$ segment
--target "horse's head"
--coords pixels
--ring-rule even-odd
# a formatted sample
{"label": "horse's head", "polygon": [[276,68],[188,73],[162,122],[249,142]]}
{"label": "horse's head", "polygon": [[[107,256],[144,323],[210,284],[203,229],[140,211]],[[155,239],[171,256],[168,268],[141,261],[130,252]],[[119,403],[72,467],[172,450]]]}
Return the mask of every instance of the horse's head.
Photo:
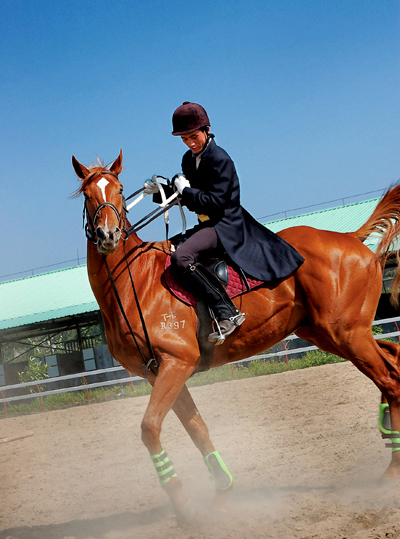
{"label": "horse's head", "polygon": [[110,167],[94,166],[87,168],[72,157],[72,162],[76,173],[82,182],[77,194],[83,193],[85,200],[84,212],[87,219],[86,229],[88,238],[96,244],[100,254],[112,254],[117,247],[121,234],[125,210],[124,206],[123,187],[119,180],[118,176],[122,169],[122,149],[119,155]]}

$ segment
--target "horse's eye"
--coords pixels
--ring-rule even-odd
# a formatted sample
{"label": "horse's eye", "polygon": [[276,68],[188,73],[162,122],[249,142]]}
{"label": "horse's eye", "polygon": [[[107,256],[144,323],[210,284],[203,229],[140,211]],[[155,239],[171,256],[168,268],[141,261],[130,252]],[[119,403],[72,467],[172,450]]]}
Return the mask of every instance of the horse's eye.
{"label": "horse's eye", "polygon": [[123,192],[123,188],[121,187],[119,191],[119,195],[120,193],[122,196]]}

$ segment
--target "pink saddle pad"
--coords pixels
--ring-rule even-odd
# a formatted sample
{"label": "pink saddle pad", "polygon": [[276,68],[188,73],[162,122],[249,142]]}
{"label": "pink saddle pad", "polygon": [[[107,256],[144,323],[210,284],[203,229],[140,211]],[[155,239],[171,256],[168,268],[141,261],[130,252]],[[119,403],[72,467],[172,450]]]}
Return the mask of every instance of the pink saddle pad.
{"label": "pink saddle pad", "polygon": [[[176,281],[170,267],[171,263],[170,258],[168,255],[165,266],[165,278],[167,286],[173,295],[185,303],[192,306],[196,306],[196,300],[193,295],[184,288],[180,283]],[[229,281],[226,290],[230,298],[238,296],[244,293],[249,292],[243,279],[237,271],[228,265],[228,271]],[[263,281],[248,278],[247,280],[250,290],[263,284]]]}

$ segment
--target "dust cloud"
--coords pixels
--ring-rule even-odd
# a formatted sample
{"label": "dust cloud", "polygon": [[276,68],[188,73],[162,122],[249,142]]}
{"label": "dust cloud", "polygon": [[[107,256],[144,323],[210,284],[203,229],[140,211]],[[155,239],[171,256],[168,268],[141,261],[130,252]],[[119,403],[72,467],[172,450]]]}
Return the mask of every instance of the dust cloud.
{"label": "dust cloud", "polygon": [[390,454],[377,430],[379,391],[349,363],[341,363],[245,380],[220,383],[190,390],[209,429],[212,440],[234,477],[235,484],[224,511],[210,512],[214,490],[201,456],[174,415],[169,413],[164,423],[162,442],[180,477],[194,513],[191,526],[179,526],[166,496],[159,485],[146,450],[140,441],[140,424],[149,397],[120,400],[14,418],[0,420],[0,437],[10,436],[33,430],[34,436],[0,445],[0,539],[149,539],[162,538],[187,539],[267,538],[276,539],[361,539],[400,538],[400,483],[382,483],[379,478],[389,464]]}

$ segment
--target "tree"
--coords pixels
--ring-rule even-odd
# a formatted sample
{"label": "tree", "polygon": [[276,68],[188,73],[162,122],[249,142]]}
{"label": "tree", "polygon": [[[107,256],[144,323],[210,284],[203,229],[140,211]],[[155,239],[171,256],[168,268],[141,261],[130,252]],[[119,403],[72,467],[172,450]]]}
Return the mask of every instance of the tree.
{"label": "tree", "polygon": [[[33,356],[28,359],[28,364],[22,372],[18,372],[18,376],[20,383],[24,383],[38,380],[42,380],[48,378],[48,366],[47,364],[35,359]],[[32,387],[31,392],[36,392]]]}

